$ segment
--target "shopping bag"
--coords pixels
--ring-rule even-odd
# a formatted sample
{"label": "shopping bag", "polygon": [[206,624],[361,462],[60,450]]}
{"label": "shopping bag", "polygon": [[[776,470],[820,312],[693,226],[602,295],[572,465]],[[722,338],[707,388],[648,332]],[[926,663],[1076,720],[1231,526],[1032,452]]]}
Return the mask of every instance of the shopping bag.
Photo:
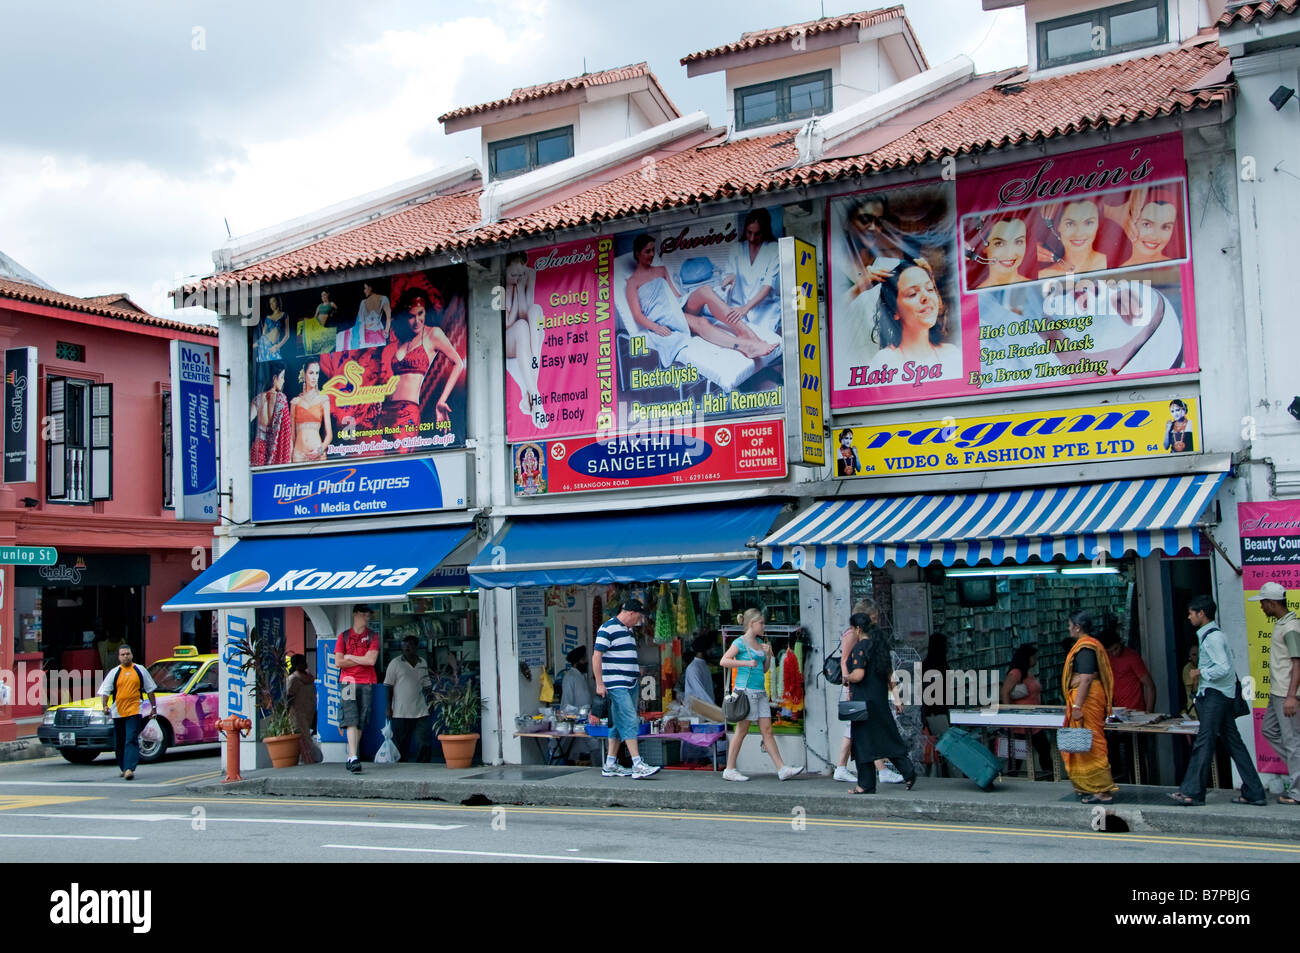
{"label": "shopping bag", "polygon": [[393,735],[392,730],[391,720],[386,720],[382,733],[384,740],[374,757],[374,764],[386,764],[398,762],[401,758],[400,752],[392,739]]}
{"label": "shopping bag", "polygon": [[150,718],[147,724],[139,733],[138,738],[139,742],[145,743],[150,745],[160,743],[163,739],[162,730],[158,723],[158,718]]}

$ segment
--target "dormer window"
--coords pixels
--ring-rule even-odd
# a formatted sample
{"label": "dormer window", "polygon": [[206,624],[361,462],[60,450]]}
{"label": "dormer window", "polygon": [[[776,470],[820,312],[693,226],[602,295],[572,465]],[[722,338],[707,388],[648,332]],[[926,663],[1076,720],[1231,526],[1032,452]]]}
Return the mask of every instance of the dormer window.
{"label": "dormer window", "polygon": [[572,157],[574,153],[574,138],[572,125],[489,143],[490,176],[494,179],[509,178]]}
{"label": "dormer window", "polygon": [[1090,11],[1037,23],[1037,67],[1041,69],[1070,64],[1164,43],[1168,34],[1166,0],[1133,0]]}
{"label": "dormer window", "polygon": [[830,69],[818,72],[737,88],[735,92],[735,123],[738,131],[822,115],[832,111],[832,81]]}

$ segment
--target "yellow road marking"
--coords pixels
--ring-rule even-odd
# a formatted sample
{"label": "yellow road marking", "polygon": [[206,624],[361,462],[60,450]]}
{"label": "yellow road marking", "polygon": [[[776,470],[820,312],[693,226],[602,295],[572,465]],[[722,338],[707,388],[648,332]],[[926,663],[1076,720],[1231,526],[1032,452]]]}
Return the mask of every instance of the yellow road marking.
{"label": "yellow road marking", "polygon": [[0,762],[0,767],[5,767],[26,765],[56,760],[61,760],[61,756],[57,754],[36,758],[20,759],[4,762]]}
{"label": "yellow road marking", "polygon": [[24,808],[42,807],[57,804],[98,800],[103,797],[85,796],[31,795],[0,795],[0,811]]}
{"label": "yellow road marking", "polygon": [[[353,806],[377,809],[485,813],[501,807],[512,813],[548,816],[601,817],[679,821],[683,820],[762,824],[784,826],[791,824],[794,817],[649,810],[524,807],[505,804],[476,807],[457,805],[342,799],[251,798],[247,797],[184,798],[167,796],[148,800],[153,803],[162,800],[182,800],[188,803],[291,805],[315,807]],[[953,833],[1105,841],[1116,845],[1131,844],[1220,848],[1225,849],[1300,854],[1300,844],[1250,841],[1228,841],[1196,836],[1131,833],[1120,836],[1103,832],[980,826],[937,822],[885,821],[806,817],[802,821],[810,826],[836,828]]]}
{"label": "yellow road marking", "polygon": [[223,773],[219,770],[215,770],[169,780],[161,783],[168,785],[176,785],[198,781],[218,777]]}

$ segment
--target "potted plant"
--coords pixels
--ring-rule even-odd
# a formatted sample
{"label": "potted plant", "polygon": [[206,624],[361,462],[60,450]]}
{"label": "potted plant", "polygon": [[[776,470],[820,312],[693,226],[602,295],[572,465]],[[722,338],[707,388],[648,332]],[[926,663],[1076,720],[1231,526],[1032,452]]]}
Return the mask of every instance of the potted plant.
{"label": "potted plant", "polygon": [[466,768],[471,765],[476,745],[480,737],[477,731],[480,721],[483,699],[473,682],[463,685],[453,684],[435,689],[431,694],[432,728],[442,746],[447,766],[451,768]]}
{"label": "potted plant", "polygon": [[260,628],[254,628],[251,637],[231,640],[230,647],[244,656],[239,672],[246,677],[252,673],[249,693],[259,710],[257,737],[265,746],[274,768],[291,767],[299,763],[299,735],[295,730],[289,713],[287,699],[272,700],[277,693],[283,696],[285,676],[280,659],[281,644],[262,635]]}

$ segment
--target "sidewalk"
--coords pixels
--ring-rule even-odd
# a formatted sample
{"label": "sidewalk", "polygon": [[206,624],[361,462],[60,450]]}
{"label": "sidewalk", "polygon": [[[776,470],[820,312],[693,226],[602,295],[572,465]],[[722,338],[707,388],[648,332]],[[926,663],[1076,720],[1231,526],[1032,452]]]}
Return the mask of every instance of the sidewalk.
{"label": "sidewalk", "polygon": [[[1085,831],[1094,829],[1094,808],[1080,804],[1067,783],[1000,780],[989,794],[965,779],[921,778],[911,793],[900,784],[881,784],[875,796],[850,796],[850,786],[820,775],[802,776],[783,783],[773,775],[755,776],[747,783],[725,783],[719,774],[705,771],[663,771],[649,779],[603,778],[598,768],[529,765],[485,766],[455,771],[439,765],[365,765],[363,773],[351,776],[339,762],[282,769],[243,772],[244,781],[226,785],[214,780],[186,786],[194,794],[256,795],[445,801],[456,803],[628,808],[793,816],[792,811],[801,807],[808,817],[893,820]],[[1274,803],[1262,808],[1228,803],[1235,791],[1211,791],[1205,807],[1181,808],[1166,797],[1171,788],[1125,786],[1107,814],[1124,822],[1107,827],[1135,832],[1266,841],[1300,841],[1300,809]]]}

